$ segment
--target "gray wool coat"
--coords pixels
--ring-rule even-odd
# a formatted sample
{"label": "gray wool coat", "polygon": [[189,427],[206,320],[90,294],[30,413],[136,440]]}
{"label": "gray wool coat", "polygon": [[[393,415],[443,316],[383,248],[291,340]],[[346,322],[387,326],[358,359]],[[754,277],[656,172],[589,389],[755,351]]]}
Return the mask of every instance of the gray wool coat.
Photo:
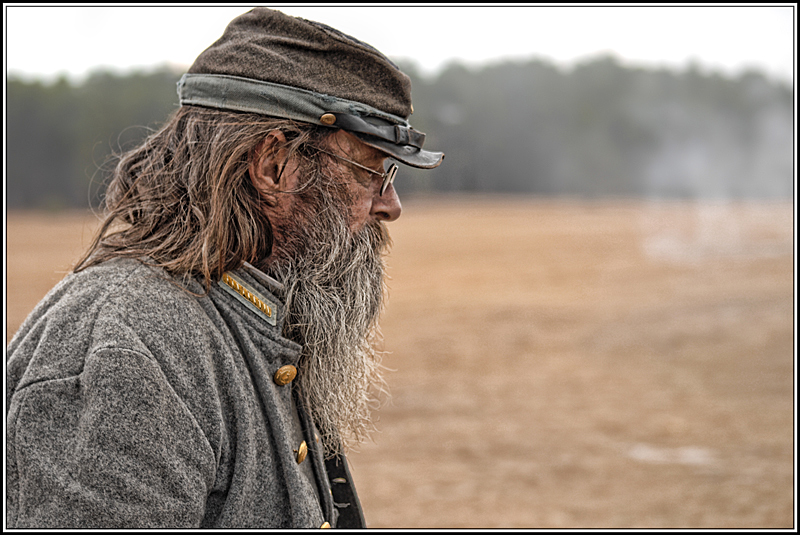
{"label": "gray wool coat", "polygon": [[[285,310],[257,273],[244,269],[233,274],[271,305],[272,324],[254,307],[220,285],[213,285],[208,295],[196,280],[177,281],[163,271],[129,259],[117,259],[65,277],[33,311],[7,347],[7,528],[319,528],[325,523],[340,527],[364,527],[363,517],[344,457],[324,462],[316,432],[291,383],[281,386],[272,378],[279,367],[296,364],[302,347],[280,335]],[[305,440],[309,455],[300,463],[296,452]]]}

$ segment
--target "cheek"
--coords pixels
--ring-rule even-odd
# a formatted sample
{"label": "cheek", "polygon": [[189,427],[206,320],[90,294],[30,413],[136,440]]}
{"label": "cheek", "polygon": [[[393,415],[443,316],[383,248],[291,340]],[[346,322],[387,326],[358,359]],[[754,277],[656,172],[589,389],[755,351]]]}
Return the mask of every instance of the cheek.
{"label": "cheek", "polygon": [[372,197],[369,192],[362,187],[358,186],[358,190],[350,188],[351,199],[350,208],[350,226],[351,230],[356,231],[360,230],[369,220],[372,207]]}

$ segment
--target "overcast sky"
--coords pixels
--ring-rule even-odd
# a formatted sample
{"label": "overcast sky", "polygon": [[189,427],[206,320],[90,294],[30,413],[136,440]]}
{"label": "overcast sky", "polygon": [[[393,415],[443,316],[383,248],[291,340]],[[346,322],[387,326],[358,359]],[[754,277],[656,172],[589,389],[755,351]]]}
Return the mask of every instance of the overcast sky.
{"label": "overcast sky", "polygon": [[[540,57],[567,66],[599,54],[612,53],[626,64],[685,67],[690,60],[708,69],[734,75],[747,68],[757,68],[769,76],[793,83],[795,8],[790,4],[763,6],[717,6],[709,7],[645,6],[639,7],[549,6],[397,6],[312,7],[293,4],[269,5],[288,14],[323,22],[374,46],[390,57],[411,59],[429,74],[453,59],[475,65],[498,59]],[[5,4],[7,73],[52,79],[61,72],[78,79],[92,69],[102,66],[122,70],[168,63],[184,67],[221,35],[228,22],[251,6],[164,6],[87,7],[54,5],[45,7]]]}

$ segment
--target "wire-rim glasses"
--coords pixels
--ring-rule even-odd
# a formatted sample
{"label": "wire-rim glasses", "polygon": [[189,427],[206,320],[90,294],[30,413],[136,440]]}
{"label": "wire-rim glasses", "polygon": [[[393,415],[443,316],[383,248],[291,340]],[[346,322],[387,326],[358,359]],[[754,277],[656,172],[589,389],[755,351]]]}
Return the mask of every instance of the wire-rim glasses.
{"label": "wire-rim glasses", "polygon": [[383,174],[377,171],[345,157],[323,149],[316,147],[319,151],[335,157],[351,164],[366,171],[383,179],[380,189],[379,195],[382,196],[386,190],[394,181],[398,170],[398,167],[393,161]]}

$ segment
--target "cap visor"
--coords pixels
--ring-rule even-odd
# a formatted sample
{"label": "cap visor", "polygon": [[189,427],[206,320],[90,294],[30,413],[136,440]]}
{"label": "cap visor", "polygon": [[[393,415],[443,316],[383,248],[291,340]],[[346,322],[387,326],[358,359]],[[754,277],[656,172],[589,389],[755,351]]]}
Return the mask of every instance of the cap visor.
{"label": "cap visor", "polygon": [[444,157],[444,153],[427,151],[410,145],[398,145],[389,141],[382,140],[370,135],[357,132],[348,132],[356,137],[364,143],[388,154],[395,159],[403,163],[416,168],[431,169],[440,165]]}

